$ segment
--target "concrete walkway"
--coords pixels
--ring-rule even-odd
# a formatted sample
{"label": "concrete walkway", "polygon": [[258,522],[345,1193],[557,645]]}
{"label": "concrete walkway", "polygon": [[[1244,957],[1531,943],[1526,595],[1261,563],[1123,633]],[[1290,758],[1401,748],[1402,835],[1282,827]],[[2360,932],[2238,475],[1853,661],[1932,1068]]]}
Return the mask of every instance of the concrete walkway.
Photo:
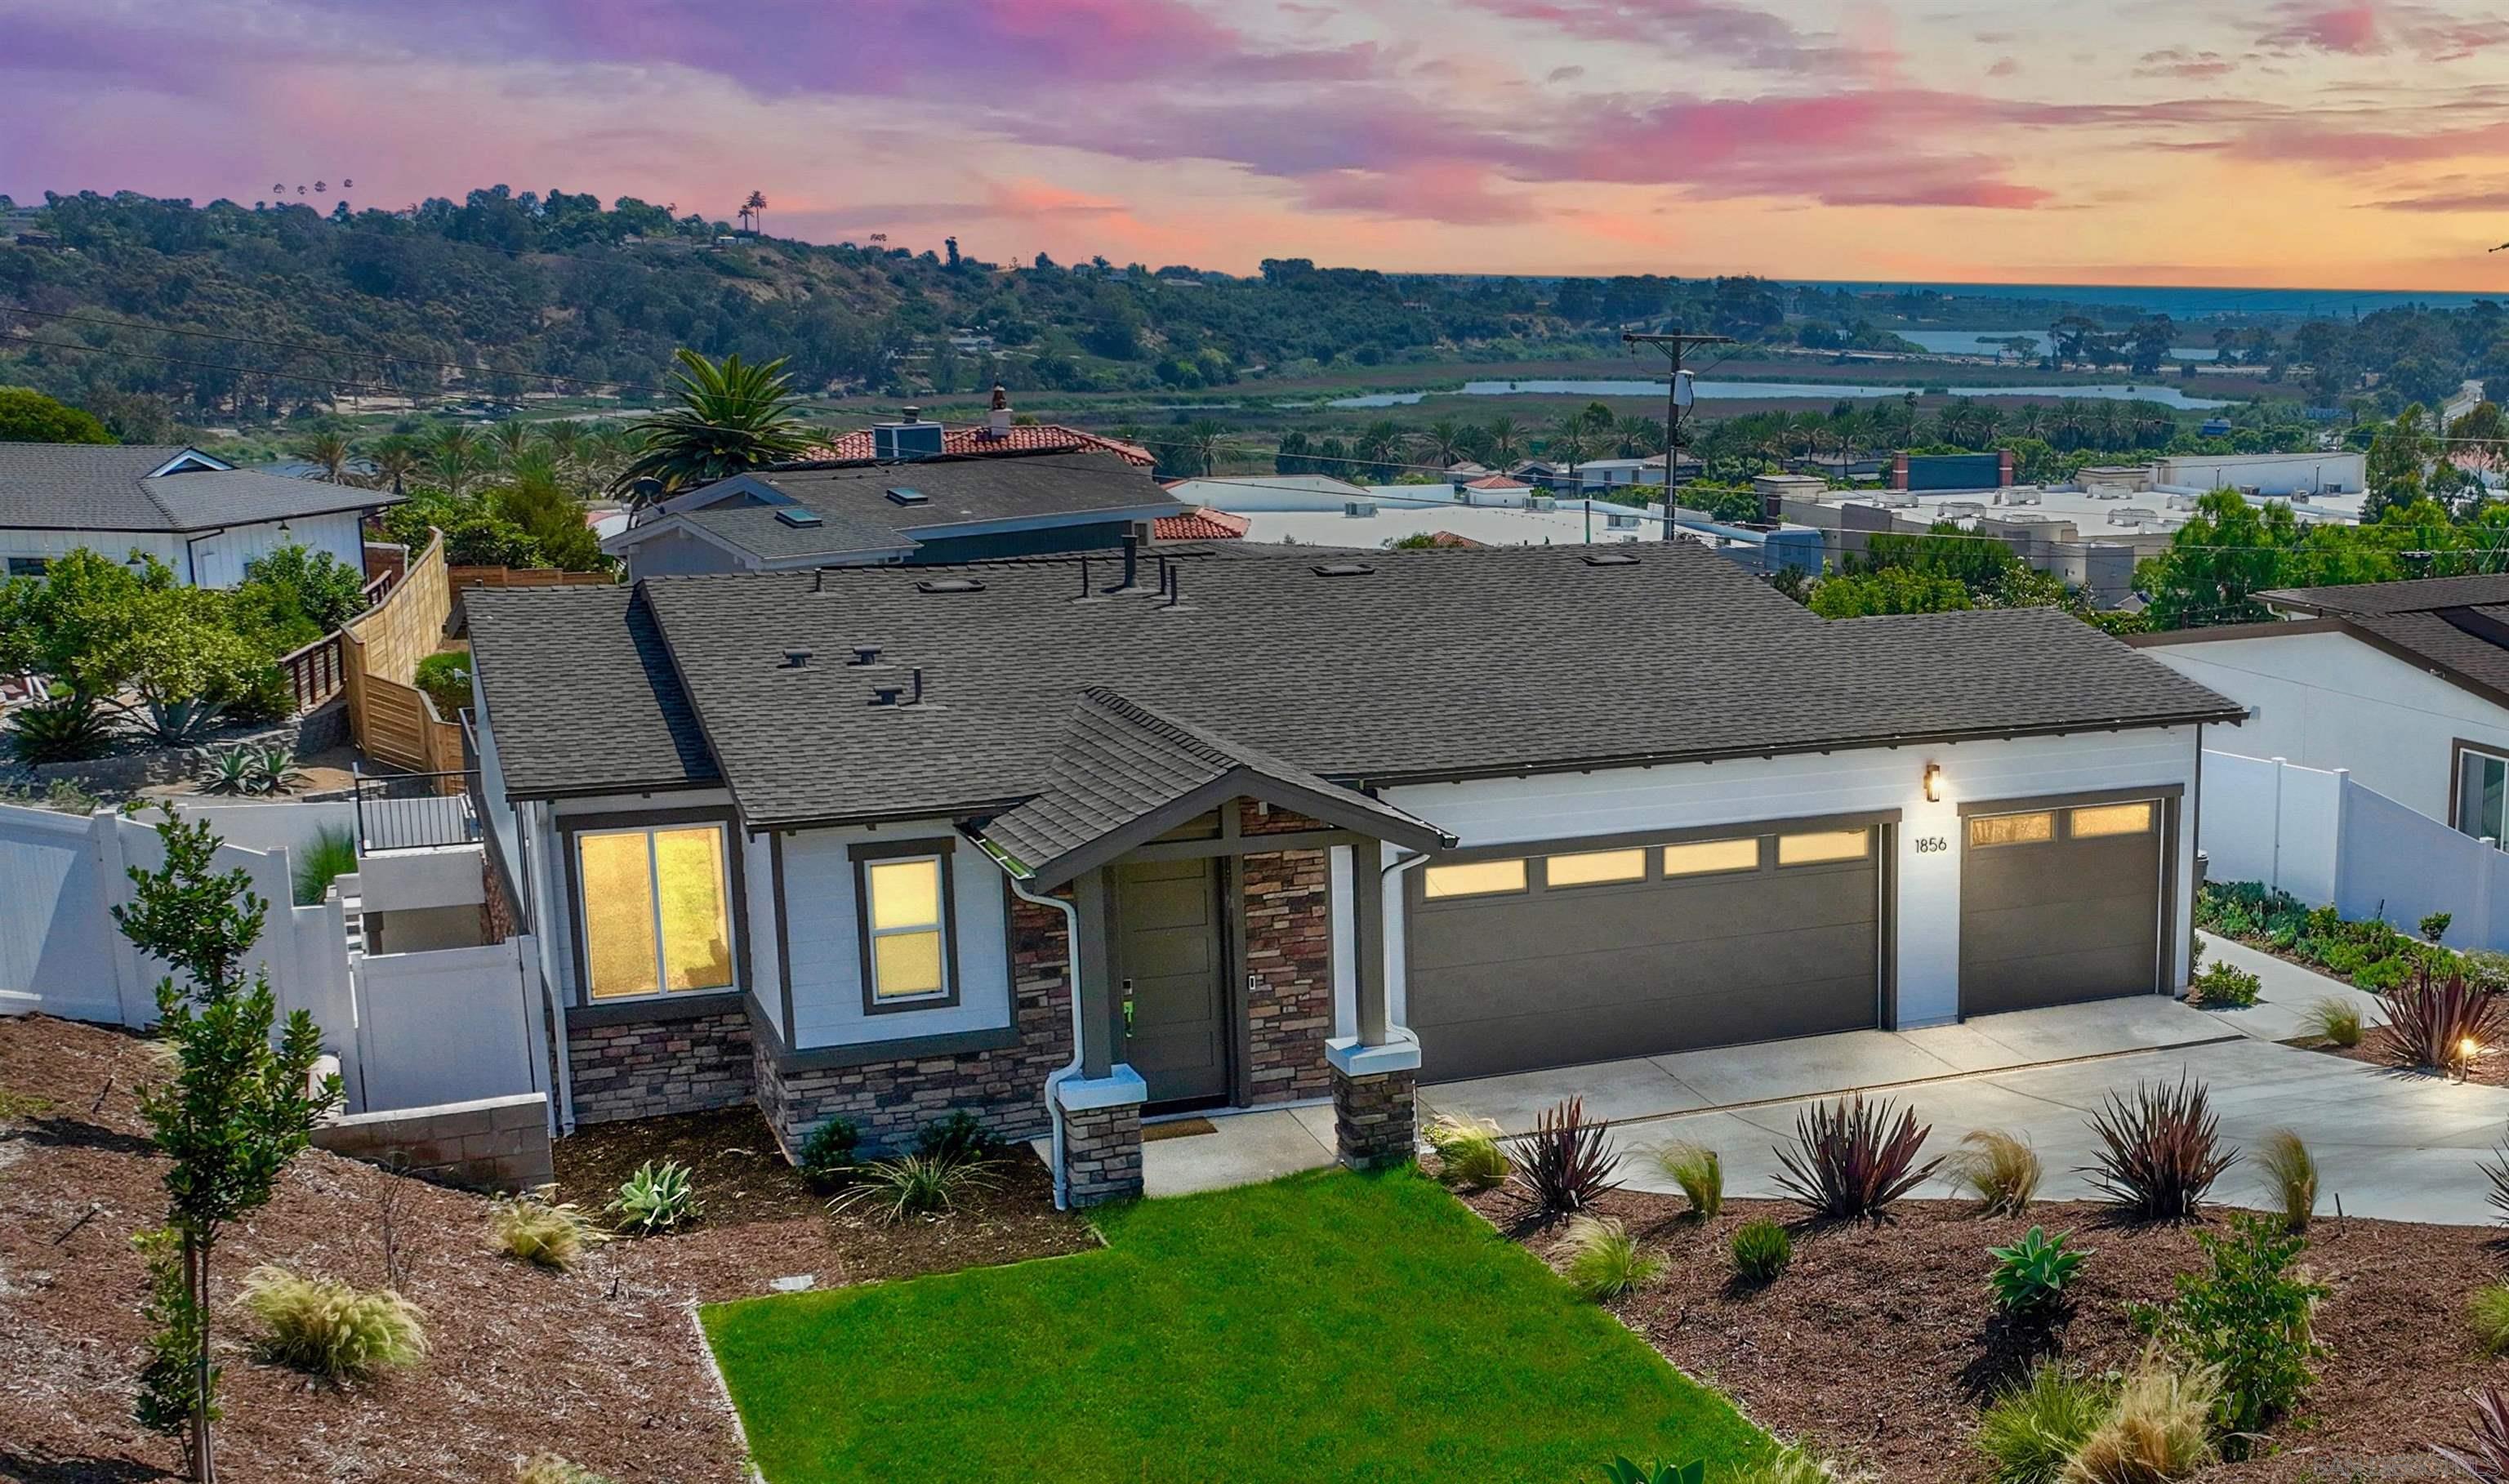
{"label": "concrete walkway", "polygon": [[2360,1011],[2365,1025],[2384,1023],[2384,1009],[2376,995],[2313,970],[2210,933],[2198,933],[2204,948],[2203,963],[2226,962],[2259,976],[2260,1003],[2247,1009],[2208,1012],[2220,1022],[2253,1038],[2273,1041],[2296,1040],[2312,1033],[2306,1022],[2309,1006],[2328,998],[2353,1004]]}

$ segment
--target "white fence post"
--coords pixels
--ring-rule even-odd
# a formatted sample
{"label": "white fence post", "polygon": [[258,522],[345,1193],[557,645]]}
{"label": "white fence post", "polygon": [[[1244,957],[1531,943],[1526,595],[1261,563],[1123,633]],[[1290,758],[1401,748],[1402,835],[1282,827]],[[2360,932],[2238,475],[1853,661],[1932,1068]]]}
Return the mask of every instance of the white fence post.
{"label": "white fence post", "polygon": [[2273,765],[2272,812],[2272,833],[2268,886],[2269,890],[2279,890],[2281,885],[2281,848],[2283,829],[2284,790],[2287,759],[2277,756],[2270,760]]}

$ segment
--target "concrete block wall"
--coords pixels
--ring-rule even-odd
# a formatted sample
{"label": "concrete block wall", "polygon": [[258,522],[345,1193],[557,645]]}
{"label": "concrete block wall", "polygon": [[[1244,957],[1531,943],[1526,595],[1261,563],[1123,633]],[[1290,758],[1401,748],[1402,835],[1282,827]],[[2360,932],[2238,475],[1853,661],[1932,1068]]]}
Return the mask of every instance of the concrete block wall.
{"label": "concrete block wall", "polygon": [[426,1107],[340,1116],[316,1130],[313,1144],[338,1154],[443,1183],[501,1193],[536,1188],[554,1180],[545,1095],[536,1093]]}

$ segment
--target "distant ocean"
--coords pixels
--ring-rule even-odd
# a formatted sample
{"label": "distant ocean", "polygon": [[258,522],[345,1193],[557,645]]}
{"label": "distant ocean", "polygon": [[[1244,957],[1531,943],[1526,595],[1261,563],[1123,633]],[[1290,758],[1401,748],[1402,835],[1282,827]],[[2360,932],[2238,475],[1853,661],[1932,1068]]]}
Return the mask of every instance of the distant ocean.
{"label": "distant ocean", "polygon": [[1864,294],[1932,291],[1950,297],[1976,300],[2050,300],[2085,306],[2135,309],[2166,314],[2178,319],[2217,316],[2351,317],[2389,308],[2416,305],[2434,309],[2461,309],[2483,300],[2509,301],[2509,280],[2497,294],[2345,289],[2297,289],[2179,286],[1789,280],[1801,286]]}

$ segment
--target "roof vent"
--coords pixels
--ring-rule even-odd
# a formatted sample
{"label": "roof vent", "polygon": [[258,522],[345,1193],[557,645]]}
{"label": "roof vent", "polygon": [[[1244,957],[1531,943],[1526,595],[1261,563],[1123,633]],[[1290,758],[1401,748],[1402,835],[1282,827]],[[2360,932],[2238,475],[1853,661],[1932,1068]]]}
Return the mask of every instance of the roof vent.
{"label": "roof vent", "polygon": [[906,487],[889,487],[885,493],[887,499],[897,504],[904,506],[915,506],[928,504],[929,497],[920,491]]}
{"label": "roof vent", "polygon": [[1327,577],[1342,577],[1370,575],[1375,571],[1371,565],[1360,562],[1337,562],[1317,565],[1311,569],[1316,575]]}
{"label": "roof vent", "polygon": [[979,592],[984,590],[984,584],[979,580],[962,576],[921,580],[917,583],[917,592],[930,594]]}
{"label": "roof vent", "polygon": [[812,657],[812,650],[805,649],[791,649],[784,651],[784,668],[800,669],[807,667]]}
{"label": "roof vent", "polygon": [[1585,553],[1582,558],[1585,564],[1591,566],[1625,566],[1639,565],[1640,558],[1632,553],[1603,551]]}
{"label": "roof vent", "polygon": [[870,704],[876,707],[896,707],[906,690],[905,686],[894,684],[874,685]]}
{"label": "roof vent", "polygon": [[1347,518],[1371,518],[1377,515],[1378,507],[1375,501],[1365,500],[1344,501],[1343,513]]}
{"label": "roof vent", "polygon": [[852,657],[851,664],[858,666],[867,666],[877,663],[881,652],[880,646],[870,644],[859,644],[851,647]]}
{"label": "roof vent", "polygon": [[795,528],[814,528],[823,525],[823,517],[816,512],[797,506],[783,506],[776,509],[776,518],[782,525]]}

